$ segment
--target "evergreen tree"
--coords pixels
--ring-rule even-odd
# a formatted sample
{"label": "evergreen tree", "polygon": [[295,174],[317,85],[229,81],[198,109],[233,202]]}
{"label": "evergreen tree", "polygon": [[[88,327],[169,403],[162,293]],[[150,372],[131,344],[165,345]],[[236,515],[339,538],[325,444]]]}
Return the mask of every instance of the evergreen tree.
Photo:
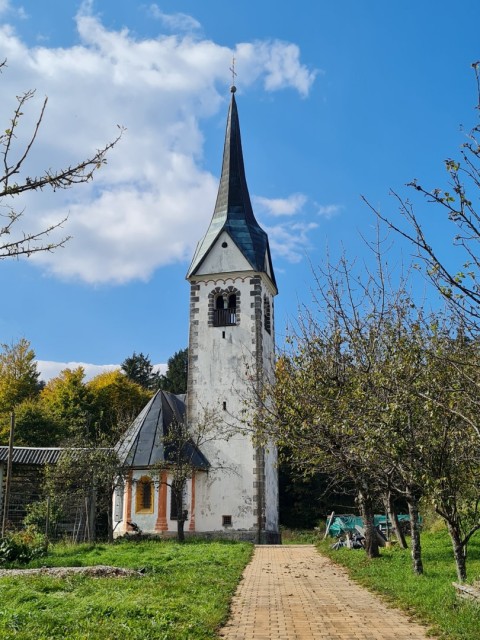
{"label": "evergreen tree", "polygon": [[121,365],[121,369],[129,379],[146,389],[152,390],[158,388],[159,374],[153,371],[153,366],[148,355],[146,356],[141,352],[138,354],[134,351],[132,355],[124,360]]}
{"label": "evergreen tree", "polygon": [[184,394],[187,390],[188,364],[188,348],[186,348],[177,352],[171,357],[169,359],[167,364],[168,368],[165,375],[160,376],[158,388],[177,394]]}

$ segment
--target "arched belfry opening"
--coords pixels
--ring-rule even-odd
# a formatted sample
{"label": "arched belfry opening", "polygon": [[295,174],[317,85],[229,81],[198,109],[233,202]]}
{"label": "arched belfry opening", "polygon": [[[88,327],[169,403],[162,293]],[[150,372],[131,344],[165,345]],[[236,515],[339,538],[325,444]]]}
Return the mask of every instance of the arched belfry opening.
{"label": "arched belfry opening", "polygon": [[209,325],[215,327],[236,326],[239,321],[239,307],[240,293],[234,286],[230,286],[225,289],[217,287],[209,294]]}

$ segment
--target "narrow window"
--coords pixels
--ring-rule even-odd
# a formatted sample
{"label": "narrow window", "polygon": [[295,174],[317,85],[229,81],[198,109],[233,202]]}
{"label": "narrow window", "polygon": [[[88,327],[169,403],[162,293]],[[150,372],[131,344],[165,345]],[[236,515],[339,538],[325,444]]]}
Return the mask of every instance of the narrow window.
{"label": "narrow window", "polygon": [[223,401],[223,409],[225,412],[227,408],[227,404],[226,401]]}
{"label": "narrow window", "polygon": [[266,331],[270,334],[271,334],[271,307],[270,302],[267,297],[264,297],[264,327]]}
{"label": "narrow window", "polygon": [[236,317],[237,297],[235,293],[229,296],[228,301],[228,324],[231,325],[235,325],[236,323]]}
{"label": "narrow window", "polygon": [[136,489],[135,512],[138,513],[153,513],[153,497],[154,499],[153,483],[150,477],[146,476],[142,476],[137,483]]}
{"label": "narrow window", "polygon": [[225,331],[222,331],[222,338],[225,339],[226,335]]}
{"label": "narrow window", "polygon": [[232,525],[232,516],[230,515],[223,515],[222,518],[222,526],[225,527],[231,527]]}

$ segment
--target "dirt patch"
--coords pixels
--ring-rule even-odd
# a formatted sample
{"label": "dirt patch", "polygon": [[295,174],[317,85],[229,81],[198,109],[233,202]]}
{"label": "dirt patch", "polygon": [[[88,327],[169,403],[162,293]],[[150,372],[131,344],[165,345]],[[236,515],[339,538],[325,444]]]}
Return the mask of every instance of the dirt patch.
{"label": "dirt patch", "polygon": [[80,567],[44,567],[36,569],[4,569],[0,570],[0,577],[25,576],[31,576],[46,575],[58,578],[65,578],[72,575],[84,575],[90,577],[123,577],[142,576],[143,573],[139,571],[104,565]]}

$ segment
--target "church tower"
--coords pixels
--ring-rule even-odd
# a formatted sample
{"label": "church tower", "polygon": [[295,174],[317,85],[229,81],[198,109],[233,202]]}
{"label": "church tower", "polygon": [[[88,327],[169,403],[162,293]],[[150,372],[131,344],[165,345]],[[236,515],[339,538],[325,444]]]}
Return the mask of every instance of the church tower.
{"label": "church tower", "polygon": [[221,428],[222,424],[233,434],[229,438],[219,437],[201,447],[211,464],[211,471],[198,477],[196,487],[195,530],[261,542],[278,543],[278,479],[275,447],[257,447],[242,427],[253,408],[263,381],[273,376],[274,358],[274,300],[277,290],[267,235],[254,216],[246,181],[234,85],[227,121],[221,178],[214,213],[207,232],[198,245],[187,275],[191,287],[187,419],[192,428],[204,421],[206,413],[214,413]]}

